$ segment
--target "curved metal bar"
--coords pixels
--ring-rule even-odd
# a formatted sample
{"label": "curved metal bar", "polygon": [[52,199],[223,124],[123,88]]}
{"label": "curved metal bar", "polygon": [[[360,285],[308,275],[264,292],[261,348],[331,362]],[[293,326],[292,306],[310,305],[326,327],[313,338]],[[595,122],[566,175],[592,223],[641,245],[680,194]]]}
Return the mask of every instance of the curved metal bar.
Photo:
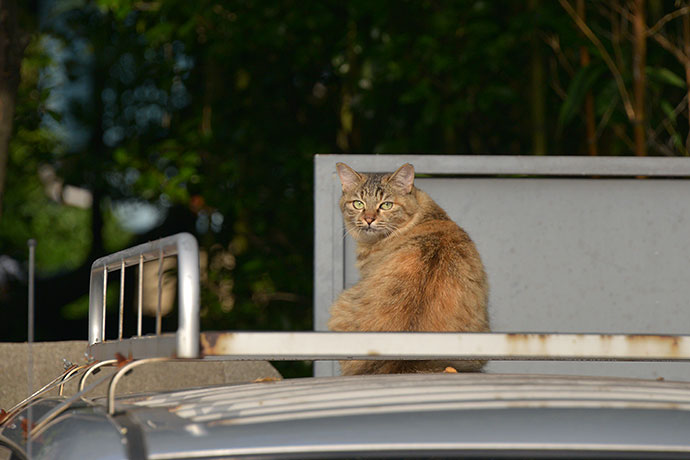
{"label": "curved metal bar", "polygon": [[67,373],[71,372],[76,365],[72,365],[61,374],[36,391],[31,395],[18,403],[6,412],[8,415],[5,420],[9,419],[9,415],[10,415],[19,410],[29,402],[33,399],[46,392],[54,388],[57,383],[64,379],[64,377]]}
{"label": "curved metal bar", "polygon": [[114,364],[118,362],[115,358],[111,360],[105,360],[94,363],[82,376],[79,383],[79,392],[83,391],[85,386],[86,380],[93,372],[101,367]]}
{"label": "curved metal bar", "polygon": [[89,368],[93,364],[87,364],[78,366],[73,366],[67,370],[65,374],[63,374],[62,378],[58,386],[58,395],[63,397],[64,384],[71,380],[75,374],[84,369]]}
{"label": "curved metal bar", "polygon": [[119,369],[110,381],[108,389],[108,401],[107,408],[110,415],[114,414],[115,398],[115,392],[117,384],[119,381],[127,372],[135,367],[145,364],[154,362],[171,361],[175,358],[161,357],[158,358],[149,358],[133,361],[128,363]]}
{"label": "curved metal bar", "polygon": [[11,453],[10,458],[15,458],[16,457],[21,460],[29,460],[22,446],[11,439],[7,437],[0,434],[0,445],[5,445],[10,449]]}
{"label": "curved metal bar", "polygon": [[58,405],[45,414],[31,430],[29,435],[34,438],[49,426],[50,422],[55,421],[58,416],[65,411],[77,400],[81,398],[86,394],[107,380],[114,374],[102,376],[87,387],[81,390]]}

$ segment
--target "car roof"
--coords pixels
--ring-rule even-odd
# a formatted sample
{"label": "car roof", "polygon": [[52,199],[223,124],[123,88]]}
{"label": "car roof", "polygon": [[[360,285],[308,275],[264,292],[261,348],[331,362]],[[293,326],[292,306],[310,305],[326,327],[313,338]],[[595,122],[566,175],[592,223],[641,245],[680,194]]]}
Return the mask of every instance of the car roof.
{"label": "car roof", "polygon": [[[449,455],[508,455],[512,457],[583,454],[637,458],[660,455],[664,458],[687,458],[690,452],[690,383],[608,378],[480,374],[417,374],[296,379],[211,387],[119,398],[112,421],[97,404],[73,409],[41,435],[50,439],[59,434],[66,450],[61,458],[76,458],[90,448],[117,450],[122,455],[105,426],[110,422],[127,439],[150,458],[212,458],[234,456],[302,457],[306,455]],[[84,427],[90,427],[90,441],[84,441]],[[70,451],[78,444],[81,450],[76,454]],[[104,440],[96,442],[96,433]]]}

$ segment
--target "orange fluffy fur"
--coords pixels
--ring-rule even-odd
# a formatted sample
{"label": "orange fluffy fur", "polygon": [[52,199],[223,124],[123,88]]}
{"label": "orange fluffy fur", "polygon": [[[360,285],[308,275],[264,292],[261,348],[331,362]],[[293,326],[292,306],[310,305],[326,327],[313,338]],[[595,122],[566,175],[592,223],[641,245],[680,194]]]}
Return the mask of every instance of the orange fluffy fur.
{"label": "orange fluffy fur", "polygon": [[[391,174],[362,174],[339,162],[337,169],[344,190],[340,203],[347,231],[357,242],[357,264],[361,277],[359,282],[343,292],[331,307],[330,329],[336,331],[428,331],[483,332],[489,330],[487,311],[488,285],[482,262],[474,244],[466,233],[424,192],[413,185],[414,171],[412,165],[406,164]],[[379,373],[442,372],[448,365],[463,371],[479,371],[484,363],[480,361],[378,361],[341,361],[341,370],[344,375]]]}

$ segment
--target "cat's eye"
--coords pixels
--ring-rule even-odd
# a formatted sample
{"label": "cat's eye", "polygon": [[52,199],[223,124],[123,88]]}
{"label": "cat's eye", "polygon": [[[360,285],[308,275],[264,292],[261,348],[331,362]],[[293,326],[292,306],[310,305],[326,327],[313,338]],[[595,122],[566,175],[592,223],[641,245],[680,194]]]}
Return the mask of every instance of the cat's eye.
{"label": "cat's eye", "polygon": [[352,205],[356,210],[360,210],[364,208],[364,204],[362,201],[358,200],[354,200],[352,203]]}
{"label": "cat's eye", "polygon": [[380,205],[380,209],[385,210],[390,210],[393,206],[393,204],[395,203],[387,201],[389,202],[384,202]]}

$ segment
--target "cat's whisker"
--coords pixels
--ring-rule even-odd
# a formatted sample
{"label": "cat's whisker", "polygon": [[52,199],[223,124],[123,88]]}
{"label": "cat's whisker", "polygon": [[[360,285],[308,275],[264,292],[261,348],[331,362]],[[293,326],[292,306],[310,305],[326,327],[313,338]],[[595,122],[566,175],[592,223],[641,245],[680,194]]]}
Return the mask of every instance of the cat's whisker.
{"label": "cat's whisker", "polygon": [[386,237],[393,236],[399,236],[401,232],[400,231],[394,224],[389,223],[385,223],[383,229],[386,235]]}
{"label": "cat's whisker", "polygon": [[360,229],[356,227],[351,227],[353,228],[346,228],[346,230],[343,236],[343,240],[344,239],[349,235],[356,239],[356,238],[359,234],[361,231]]}

